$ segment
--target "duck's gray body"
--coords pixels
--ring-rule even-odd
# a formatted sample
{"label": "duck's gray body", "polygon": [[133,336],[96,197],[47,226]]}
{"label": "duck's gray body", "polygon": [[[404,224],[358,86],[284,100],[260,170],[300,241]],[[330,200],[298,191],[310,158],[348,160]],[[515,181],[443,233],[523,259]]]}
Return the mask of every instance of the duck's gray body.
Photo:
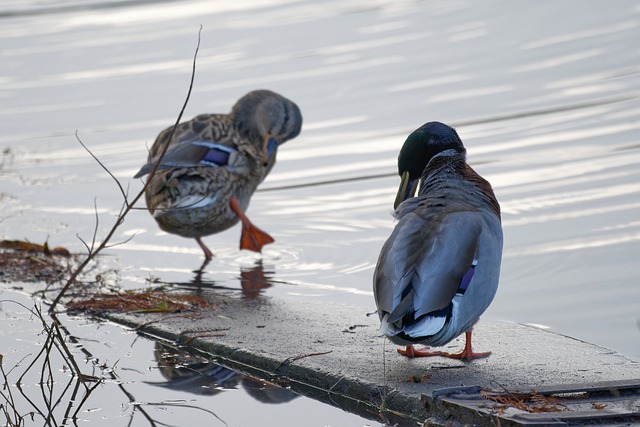
{"label": "duck's gray body", "polygon": [[408,346],[419,343],[440,347],[464,332],[469,331],[494,298],[498,286],[502,252],[503,237],[500,216],[500,208],[490,184],[476,173],[465,161],[466,153],[460,140],[460,148],[445,148],[429,158],[420,178],[421,186],[419,196],[406,199],[396,209],[397,225],[381,251],[374,275],[374,293],[383,332],[393,343]]}

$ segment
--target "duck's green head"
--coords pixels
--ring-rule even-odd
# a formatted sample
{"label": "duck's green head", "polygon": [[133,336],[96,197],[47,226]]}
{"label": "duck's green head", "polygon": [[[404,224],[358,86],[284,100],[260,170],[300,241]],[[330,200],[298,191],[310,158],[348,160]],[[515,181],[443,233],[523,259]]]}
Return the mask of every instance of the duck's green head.
{"label": "duck's green head", "polygon": [[398,172],[401,178],[401,181],[394,205],[394,210],[401,203],[408,198],[414,196],[419,181],[425,168],[433,157],[442,152],[448,150],[454,150],[464,155],[466,151],[460,138],[454,129],[440,122],[428,122],[410,134],[404,144],[399,154],[398,161]]}

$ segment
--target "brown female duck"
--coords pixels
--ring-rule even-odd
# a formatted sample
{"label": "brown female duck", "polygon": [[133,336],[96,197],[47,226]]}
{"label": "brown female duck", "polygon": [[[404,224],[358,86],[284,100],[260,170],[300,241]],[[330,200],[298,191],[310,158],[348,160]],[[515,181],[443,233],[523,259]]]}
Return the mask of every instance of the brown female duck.
{"label": "brown female duck", "polygon": [[242,228],[240,248],[260,252],[263,246],[274,241],[271,236],[254,226],[244,214],[248,207],[252,194],[274,165],[278,146],[301,133],[302,116],[296,104],[276,93],[266,90],[255,90],[239,99],[229,114],[206,114],[200,115],[187,122],[180,123],[172,134],[173,127],[169,127],[159,134],[149,152],[148,161],[134,177],[138,178],[150,173],[156,165],[164,149],[168,145],[167,151],[160,161],[157,171],[146,185],[145,196],[148,209],[162,230],[188,238],[194,238],[202,249],[207,260],[211,259],[213,254],[200,238],[228,229],[241,220]]}

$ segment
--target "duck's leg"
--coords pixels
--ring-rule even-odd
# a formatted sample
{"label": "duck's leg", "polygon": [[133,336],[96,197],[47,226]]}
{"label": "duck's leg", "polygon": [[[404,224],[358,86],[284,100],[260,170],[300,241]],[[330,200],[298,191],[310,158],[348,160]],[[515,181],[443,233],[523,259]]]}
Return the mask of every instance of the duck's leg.
{"label": "duck's leg", "polygon": [[404,349],[397,349],[398,353],[405,356],[410,358],[419,357],[423,357],[438,356],[442,354],[441,352],[437,351],[428,351],[425,349],[416,349],[413,345],[409,345]]}
{"label": "duck's leg", "polygon": [[232,196],[229,203],[231,208],[240,219],[242,223],[242,228],[240,244],[240,249],[248,249],[257,252],[261,252],[262,247],[267,244],[275,242],[274,240],[270,235],[253,225],[243,212],[236,197]]}
{"label": "duck's leg", "polygon": [[454,359],[467,360],[486,357],[492,353],[488,352],[477,353],[473,352],[472,347],[472,330],[465,332],[465,346],[462,352],[458,353],[441,353],[442,356],[452,358]]}
{"label": "duck's leg", "polygon": [[213,254],[210,250],[199,237],[194,239],[196,240],[196,241],[202,249],[203,250],[206,262],[210,261],[212,259],[213,255]]}

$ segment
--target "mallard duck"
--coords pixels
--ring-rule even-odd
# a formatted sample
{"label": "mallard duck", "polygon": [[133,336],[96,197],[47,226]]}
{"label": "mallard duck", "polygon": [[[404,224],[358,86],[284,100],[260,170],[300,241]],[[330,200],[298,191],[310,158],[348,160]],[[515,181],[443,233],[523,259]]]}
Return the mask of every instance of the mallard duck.
{"label": "mallard duck", "polygon": [[[472,349],[472,327],[490,304],[497,290],[501,263],[503,237],[501,224],[500,207],[489,182],[476,173],[466,162],[466,150],[455,129],[438,122],[428,122],[409,135],[399,154],[398,165],[401,182],[394,206],[398,221],[391,235],[383,246],[374,272],[374,293],[383,332],[393,343],[407,347],[397,352],[409,357],[438,355],[461,359],[470,359],[488,356],[491,352],[475,353]],[[417,349],[413,345],[420,343],[432,346],[443,346],[464,332],[466,340],[464,350],[455,354]],[[420,187],[419,196],[413,197],[419,182]]]}
{"label": "mallard duck", "polygon": [[172,134],[173,126],[166,129],[159,134],[149,152],[148,161],[134,177],[139,178],[149,173],[154,169],[163,150],[168,145],[167,151],[160,161],[156,174],[151,177],[144,192],[148,209],[162,230],[188,238],[194,238],[202,249],[206,260],[210,260],[213,254],[200,238],[228,229],[241,220],[242,226],[240,248],[260,252],[263,246],[274,241],[272,237],[252,224],[245,214],[253,193],[275,164],[277,147],[301,133],[302,116],[296,104],[276,93],[266,90],[257,90],[249,93],[238,100],[229,114],[202,114],[187,122],[180,123]]}

